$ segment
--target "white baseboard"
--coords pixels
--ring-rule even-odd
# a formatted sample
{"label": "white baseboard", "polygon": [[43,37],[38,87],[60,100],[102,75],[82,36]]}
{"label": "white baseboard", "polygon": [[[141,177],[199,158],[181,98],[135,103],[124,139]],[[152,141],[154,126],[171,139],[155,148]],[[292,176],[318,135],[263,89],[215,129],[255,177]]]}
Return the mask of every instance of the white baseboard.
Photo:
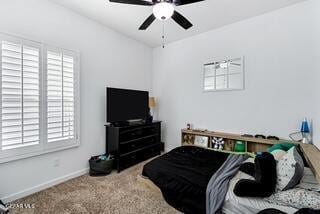
{"label": "white baseboard", "polygon": [[88,173],[89,172],[89,168],[84,168],[86,169],[79,170],[61,177],[57,178],[30,188],[25,189],[19,192],[11,194],[7,196],[2,197],[2,200],[5,202],[3,203],[8,203],[21,198],[25,197],[34,193],[38,192],[56,185],[69,180],[80,176]]}

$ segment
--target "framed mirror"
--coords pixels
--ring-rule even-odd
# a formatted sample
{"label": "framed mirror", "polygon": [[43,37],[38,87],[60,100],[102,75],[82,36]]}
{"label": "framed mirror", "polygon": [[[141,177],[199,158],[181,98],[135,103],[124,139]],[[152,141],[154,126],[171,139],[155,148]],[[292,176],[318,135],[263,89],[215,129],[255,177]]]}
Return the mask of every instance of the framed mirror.
{"label": "framed mirror", "polygon": [[244,57],[237,58],[231,59],[210,63],[204,65],[203,84],[203,91],[212,91],[235,90],[244,90]]}

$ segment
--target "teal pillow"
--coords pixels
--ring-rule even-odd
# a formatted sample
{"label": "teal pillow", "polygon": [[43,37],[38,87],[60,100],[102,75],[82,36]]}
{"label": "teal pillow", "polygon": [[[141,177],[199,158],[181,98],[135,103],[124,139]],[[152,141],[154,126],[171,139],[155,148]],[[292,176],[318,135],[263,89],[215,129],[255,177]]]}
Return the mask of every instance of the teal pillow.
{"label": "teal pillow", "polygon": [[290,143],[280,143],[276,144],[269,148],[268,151],[271,152],[278,149],[281,150],[287,151],[291,148],[295,146],[294,144]]}

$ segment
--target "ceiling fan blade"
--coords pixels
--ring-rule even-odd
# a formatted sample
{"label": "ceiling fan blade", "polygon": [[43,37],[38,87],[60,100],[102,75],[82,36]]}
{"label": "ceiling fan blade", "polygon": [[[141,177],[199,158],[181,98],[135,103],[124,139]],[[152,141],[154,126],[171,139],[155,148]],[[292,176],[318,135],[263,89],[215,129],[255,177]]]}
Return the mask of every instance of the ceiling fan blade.
{"label": "ceiling fan blade", "polygon": [[173,16],[172,14],[172,19],[178,24],[186,30],[193,26],[192,23],[188,21],[185,17],[176,11],[175,10]]}
{"label": "ceiling fan blade", "polygon": [[138,5],[147,5],[145,6],[153,5],[153,2],[142,0],[109,0],[110,2],[117,3],[129,4]]}
{"label": "ceiling fan blade", "polygon": [[173,0],[174,4],[177,5],[183,5],[195,3],[200,2],[205,0]]}
{"label": "ceiling fan blade", "polygon": [[152,23],[156,18],[152,13],[143,23],[139,28],[139,30],[146,30]]}

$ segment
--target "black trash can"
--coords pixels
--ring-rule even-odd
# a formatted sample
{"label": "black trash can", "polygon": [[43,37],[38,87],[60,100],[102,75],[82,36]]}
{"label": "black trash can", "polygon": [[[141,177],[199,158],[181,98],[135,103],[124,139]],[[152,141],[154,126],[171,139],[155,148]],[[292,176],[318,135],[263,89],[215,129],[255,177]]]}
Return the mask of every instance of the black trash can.
{"label": "black trash can", "polygon": [[112,171],[114,162],[114,158],[110,156],[106,155],[103,155],[108,158],[100,158],[103,156],[92,156],[89,160],[89,164],[90,168],[89,175],[92,176],[101,176],[110,174]]}

